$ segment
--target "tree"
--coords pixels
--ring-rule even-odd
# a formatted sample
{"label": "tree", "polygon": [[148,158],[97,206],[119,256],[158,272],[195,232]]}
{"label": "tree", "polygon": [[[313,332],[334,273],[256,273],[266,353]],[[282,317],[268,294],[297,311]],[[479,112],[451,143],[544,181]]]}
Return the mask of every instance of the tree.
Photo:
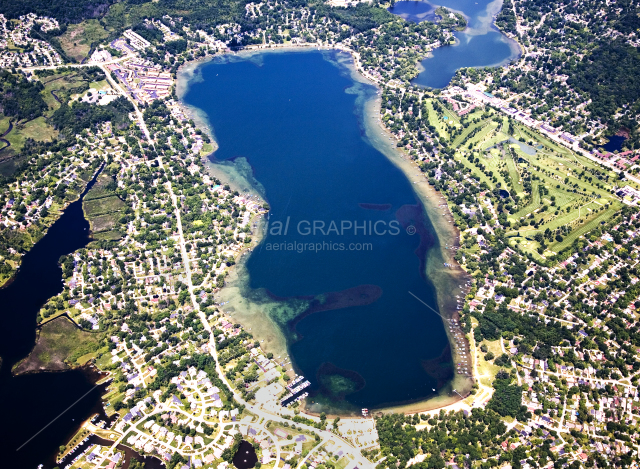
{"label": "tree", "polygon": [[522,400],[522,387],[510,384],[512,379],[508,373],[502,371],[497,374],[494,384],[495,391],[487,406],[487,409],[493,410],[503,417],[507,416],[516,417],[522,420],[525,420],[524,414],[527,408],[521,404]]}
{"label": "tree", "polygon": [[146,468],[146,464],[143,462],[139,461],[134,458],[133,458],[130,460],[129,469],[144,469]]}

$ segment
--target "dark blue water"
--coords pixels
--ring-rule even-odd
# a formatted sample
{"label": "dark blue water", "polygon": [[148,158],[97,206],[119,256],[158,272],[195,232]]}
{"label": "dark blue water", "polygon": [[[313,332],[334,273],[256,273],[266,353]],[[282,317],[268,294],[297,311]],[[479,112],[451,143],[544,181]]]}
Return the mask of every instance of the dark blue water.
{"label": "dark blue water", "polygon": [[[82,370],[12,376],[11,369],[16,362],[28,355],[34,345],[37,312],[48,299],[62,291],[62,272],[58,264],[59,257],[84,247],[89,241],[89,224],[84,218],[80,200],[69,205],[65,212],[46,234],[23,258],[21,267],[12,283],[0,290],[0,355],[3,361],[0,371],[0,446],[3,467],[35,468],[39,464],[44,462],[49,469],[54,466],[53,457],[59,446],[65,443],[85,419],[100,409],[100,397],[104,386],[95,387],[92,381],[96,378]],[[69,407],[68,411],[60,416]]]}
{"label": "dark blue water", "polygon": [[415,2],[401,1],[396,3],[389,11],[400,16],[408,21],[419,22],[427,20],[434,21],[435,4],[463,13],[468,20],[468,28],[464,31],[454,33],[457,40],[456,45],[448,45],[435,49],[430,57],[420,62],[424,70],[413,80],[414,84],[432,88],[442,88],[448,85],[458,69],[468,67],[479,67],[504,65],[519,54],[518,46],[494,27],[492,11],[494,2],[482,0],[438,0],[432,4],[425,2]]}
{"label": "dark blue water", "polygon": [[241,441],[237,451],[233,458],[232,463],[237,469],[249,469],[254,468],[258,460],[255,450],[253,446],[250,442],[244,440]]}
{"label": "dark blue water", "polygon": [[602,148],[608,152],[621,151],[624,143],[626,141],[626,137],[622,136],[614,135],[610,137],[609,136],[609,140]]}
{"label": "dark blue water", "polygon": [[[246,264],[252,293],[268,291],[270,295],[281,299],[284,315],[274,316],[290,339],[289,347],[296,369],[311,380],[314,390],[350,406],[365,407],[416,400],[435,394],[431,388],[443,388],[453,375],[442,319],[410,295],[410,290],[437,311],[436,291],[424,274],[424,253],[438,242],[407,177],[367,141],[362,126],[362,100],[376,94],[374,87],[355,83],[345,71],[315,52],[261,54],[261,63],[236,59],[229,63],[209,63],[201,68],[201,81],[194,83],[183,99],[206,112],[220,147],[214,158],[227,161],[241,155],[251,164],[255,179],[262,184],[272,210],[268,233],[260,246],[254,250]],[[293,297],[317,298],[310,309],[298,317],[286,316],[287,306]],[[282,250],[281,243],[317,243],[326,246],[323,251]],[[315,221],[318,228],[324,222],[325,233],[305,234]],[[372,243],[367,249],[349,250],[350,243]],[[343,57],[334,52],[325,54],[330,58]],[[348,224],[360,226],[357,234]],[[330,230],[332,220],[338,229]],[[346,250],[337,250],[341,242]]]}

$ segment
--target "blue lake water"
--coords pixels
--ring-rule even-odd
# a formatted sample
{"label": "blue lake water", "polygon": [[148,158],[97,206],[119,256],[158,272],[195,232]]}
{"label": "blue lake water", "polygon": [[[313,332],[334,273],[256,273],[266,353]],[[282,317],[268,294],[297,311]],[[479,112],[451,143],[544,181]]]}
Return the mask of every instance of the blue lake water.
{"label": "blue lake water", "polygon": [[[272,210],[265,238],[246,262],[248,290],[244,293],[255,301],[261,296],[279,304],[280,309],[267,311],[284,331],[296,370],[311,380],[315,401],[329,400],[343,408],[373,407],[418,400],[437,394],[432,389],[445,390],[453,375],[448,341],[438,309],[435,288],[425,274],[425,255],[439,243],[432,226],[407,177],[367,140],[363,126],[363,101],[376,95],[375,87],[353,81],[346,68],[335,62],[345,56],[338,52],[265,53],[247,60],[235,57],[202,65],[182,100],[205,112],[219,145],[213,163],[225,164],[246,159]],[[318,243],[316,251],[289,243]],[[303,299],[310,307],[293,312]],[[418,302],[409,292],[421,298],[429,307]]]}
{"label": "blue lake water", "polygon": [[622,136],[614,135],[609,137],[609,141],[601,147],[608,152],[621,151],[624,143],[626,141],[626,137]]}
{"label": "blue lake water", "polygon": [[[0,370],[0,450],[2,454],[3,467],[34,468],[43,463],[47,469],[55,466],[55,455],[60,445],[64,444],[77,430],[83,421],[96,412],[101,412],[101,396],[105,386],[95,386],[93,381],[99,377],[95,374],[81,369],[49,373],[45,372],[13,376],[12,367],[31,352],[36,338],[36,320],[38,312],[48,299],[62,291],[62,271],[57,262],[61,255],[70,253],[89,244],[89,223],[85,220],[82,208],[82,201],[78,200],[68,206],[62,215],[48,230],[45,236],[23,257],[21,265],[12,282],[0,290],[0,356],[2,360]],[[87,190],[95,183],[94,178],[88,186]]]}
{"label": "blue lake water", "polygon": [[413,81],[414,84],[432,88],[442,88],[448,85],[458,69],[468,67],[500,66],[505,64],[519,55],[520,51],[516,43],[497,30],[493,24],[493,17],[499,10],[502,4],[501,0],[477,0],[438,0],[434,3],[406,1],[397,2],[389,11],[411,22],[435,21],[435,5],[446,7],[457,12],[463,13],[467,19],[468,25],[466,30],[454,33],[457,40],[455,45],[447,45],[434,50],[431,57],[425,59],[420,63],[423,69]]}
{"label": "blue lake water", "polygon": [[424,21],[435,21],[437,18],[435,14],[436,7],[426,2],[420,1],[401,1],[396,3],[388,9],[388,11],[408,21],[411,21],[417,23]]}

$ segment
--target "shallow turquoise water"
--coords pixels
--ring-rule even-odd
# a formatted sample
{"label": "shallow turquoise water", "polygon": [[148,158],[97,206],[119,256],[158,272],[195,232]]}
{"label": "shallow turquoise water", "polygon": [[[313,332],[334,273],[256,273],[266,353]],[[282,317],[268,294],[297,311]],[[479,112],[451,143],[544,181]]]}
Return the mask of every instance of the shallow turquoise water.
{"label": "shallow turquoise water", "polygon": [[[251,293],[267,291],[285,304],[293,297],[313,298],[331,292],[344,293],[321,297],[313,313],[293,320],[283,327],[290,339],[289,347],[296,369],[310,379],[317,394],[320,390],[342,406],[373,407],[417,400],[436,394],[431,389],[445,387],[454,374],[447,352],[448,344],[441,318],[410,295],[409,290],[438,311],[435,289],[424,274],[425,253],[438,242],[422,207],[405,175],[367,141],[362,126],[362,100],[377,93],[372,86],[354,83],[344,67],[334,64],[339,53],[306,52],[265,53],[246,61],[238,58],[203,65],[183,100],[206,113],[219,146],[214,159],[228,162],[239,156],[247,159],[272,208],[267,235],[246,263]],[[321,251],[274,250],[274,244],[312,242],[332,247]],[[323,310],[322,301],[333,302],[337,309]],[[324,232],[305,233],[324,222]],[[349,250],[351,242],[361,246],[361,250]],[[408,226],[415,227],[417,234],[407,234]],[[282,222],[282,232],[277,233],[278,222]],[[330,229],[332,220],[338,230]]]}

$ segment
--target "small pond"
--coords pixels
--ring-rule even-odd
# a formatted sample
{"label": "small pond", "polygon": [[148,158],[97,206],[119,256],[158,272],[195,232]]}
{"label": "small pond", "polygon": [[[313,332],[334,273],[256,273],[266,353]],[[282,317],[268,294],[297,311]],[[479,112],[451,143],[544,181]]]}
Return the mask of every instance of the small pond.
{"label": "small pond", "polygon": [[238,469],[249,469],[254,468],[258,460],[255,450],[250,442],[243,440],[240,444],[236,453],[233,458],[232,462],[234,466]]}

